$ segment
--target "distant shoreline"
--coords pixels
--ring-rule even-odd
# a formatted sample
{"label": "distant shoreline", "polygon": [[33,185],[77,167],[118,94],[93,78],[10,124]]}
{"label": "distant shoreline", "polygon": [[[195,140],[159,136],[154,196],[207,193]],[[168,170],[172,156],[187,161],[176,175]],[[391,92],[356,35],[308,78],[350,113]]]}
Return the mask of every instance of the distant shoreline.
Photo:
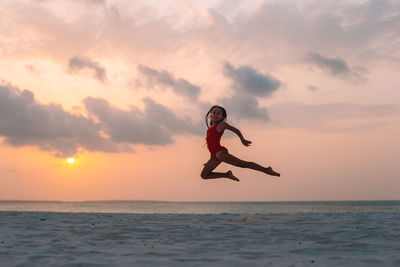
{"label": "distant shoreline", "polygon": [[14,202],[19,203],[24,203],[28,202],[33,203],[128,203],[135,202],[158,203],[316,203],[320,202],[327,203],[342,203],[357,202],[355,203],[364,202],[396,202],[400,201],[400,199],[387,200],[305,200],[271,201],[213,201],[179,201],[157,200],[95,200],[73,201],[51,200],[11,200],[7,199],[5,200],[0,200],[0,203]]}

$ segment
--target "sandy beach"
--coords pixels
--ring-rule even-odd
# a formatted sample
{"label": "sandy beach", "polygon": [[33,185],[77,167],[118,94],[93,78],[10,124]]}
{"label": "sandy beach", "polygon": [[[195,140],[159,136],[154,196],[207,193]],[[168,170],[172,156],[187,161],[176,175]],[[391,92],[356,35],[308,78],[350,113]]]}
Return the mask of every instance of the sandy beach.
{"label": "sandy beach", "polygon": [[24,212],[2,211],[0,215],[0,266],[7,266],[171,266],[264,266],[268,265],[281,266],[400,266],[400,214],[387,212],[347,213],[309,213],[258,215],[222,214],[131,214]]}

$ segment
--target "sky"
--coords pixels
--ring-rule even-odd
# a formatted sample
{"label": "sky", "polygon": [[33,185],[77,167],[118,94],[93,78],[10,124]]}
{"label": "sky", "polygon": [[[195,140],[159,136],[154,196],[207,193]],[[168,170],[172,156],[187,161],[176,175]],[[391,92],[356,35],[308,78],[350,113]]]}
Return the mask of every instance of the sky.
{"label": "sky", "polygon": [[[208,1],[186,0],[85,0],[79,1],[57,0],[0,0],[0,200],[49,200],[72,201],[103,200],[216,201],[308,201],[331,200],[398,200],[400,195],[400,176],[397,168],[400,156],[400,3],[396,0],[363,1],[291,0],[222,0]],[[227,108],[227,122],[241,130],[245,138],[254,143],[246,148],[233,133],[226,132],[220,141],[234,155],[244,160],[271,166],[283,176],[279,178],[221,163],[215,171],[231,171],[242,181],[238,183],[227,179],[201,180],[200,175],[203,165],[211,157],[205,145],[206,126],[204,116],[214,103]],[[72,157],[76,160],[71,164],[66,160]]]}

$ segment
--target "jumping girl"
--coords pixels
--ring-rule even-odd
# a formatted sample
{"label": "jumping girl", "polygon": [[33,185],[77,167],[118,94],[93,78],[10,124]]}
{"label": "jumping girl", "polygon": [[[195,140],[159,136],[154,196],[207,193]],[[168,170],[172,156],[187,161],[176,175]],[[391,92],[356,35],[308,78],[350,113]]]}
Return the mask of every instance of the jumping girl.
{"label": "jumping girl", "polygon": [[249,146],[252,142],[245,139],[244,138],[239,130],[225,122],[227,116],[226,111],[223,107],[215,105],[208,112],[205,117],[206,123],[208,128],[206,142],[207,140],[207,146],[211,154],[210,160],[204,164],[204,167],[201,173],[201,178],[206,179],[227,178],[236,181],[240,181],[230,170],[226,173],[214,172],[212,171],[222,162],[224,162],[242,168],[249,168],[255,170],[274,176],[280,176],[280,174],[276,172],[270,167],[264,167],[256,163],[244,161],[230,154],[226,148],[220,145],[220,141],[225,129],[227,129],[237,134],[244,146]]}

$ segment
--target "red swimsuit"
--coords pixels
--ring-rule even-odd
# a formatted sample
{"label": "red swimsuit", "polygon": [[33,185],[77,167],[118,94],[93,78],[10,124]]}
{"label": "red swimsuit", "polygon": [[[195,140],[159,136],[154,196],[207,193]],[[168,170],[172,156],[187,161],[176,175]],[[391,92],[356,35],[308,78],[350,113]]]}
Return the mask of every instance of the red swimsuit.
{"label": "red swimsuit", "polygon": [[220,141],[221,137],[223,134],[223,132],[218,132],[217,129],[217,125],[219,124],[216,124],[207,129],[207,136],[206,140],[208,149],[210,152],[212,156],[216,157],[216,154],[220,151],[224,150],[228,151],[226,148],[220,145]]}

